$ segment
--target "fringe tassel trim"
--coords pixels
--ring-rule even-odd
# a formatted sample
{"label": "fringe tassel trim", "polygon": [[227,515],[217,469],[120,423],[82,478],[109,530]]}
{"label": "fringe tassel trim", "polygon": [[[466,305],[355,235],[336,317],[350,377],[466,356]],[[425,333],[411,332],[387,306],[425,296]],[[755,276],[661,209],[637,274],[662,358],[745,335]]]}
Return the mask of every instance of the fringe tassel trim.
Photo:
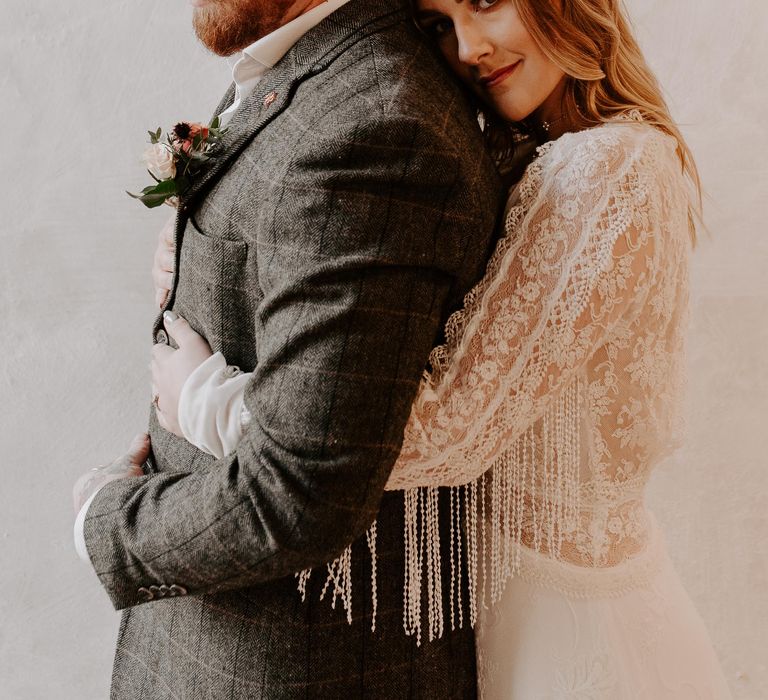
{"label": "fringe tassel trim", "polygon": [[[405,550],[403,608],[405,633],[421,644],[424,624],[429,642],[442,636],[448,623],[451,630],[462,628],[466,617],[473,628],[476,624],[479,606],[498,603],[509,577],[520,574],[523,539],[526,548],[545,553],[552,559],[559,560],[565,534],[575,531],[580,506],[579,491],[581,381],[577,378],[561,394],[535,426],[531,426],[500,455],[479,478],[463,486],[448,487],[450,498],[448,555],[450,566],[448,610],[444,610],[442,565],[445,543],[441,544],[439,486],[426,486],[405,490],[404,541]],[[333,609],[340,598],[350,625],[352,621],[352,555],[350,546],[333,562],[327,565],[327,576],[320,600],[331,590]],[[366,534],[372,565],[372,631],[375,631],[377,603],[376,570],[376,521]],[[299,591],[305,601],[307,583],[313,570],[309,569],[296,574]]]}

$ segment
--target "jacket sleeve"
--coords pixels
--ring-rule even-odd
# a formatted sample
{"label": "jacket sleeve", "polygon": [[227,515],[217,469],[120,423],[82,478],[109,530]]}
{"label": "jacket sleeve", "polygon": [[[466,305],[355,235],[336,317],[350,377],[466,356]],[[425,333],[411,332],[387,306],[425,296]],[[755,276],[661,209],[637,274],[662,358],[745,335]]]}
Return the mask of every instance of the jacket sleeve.
{"label": "jacket sleeve", "polygon": [[431,348],[439,337],[450,294],[463,265],[481,265],[489,250],[500,193],[497,177],[484,153],[460,153],[439,126],[394,114],[320,127],[294,154],[268,236],[259,237],[258,274],[264,296],[256,315],[258,363],[244,391],[245,405],[252,417],[235,451],[200,471],[157,474],[109,483],[96,496],[85,519],[85,537],[92,563],[116,610],[146,602],[148,589],[202,594],[249,586],[332,561],[371,525],[402,441],[404,427]]}

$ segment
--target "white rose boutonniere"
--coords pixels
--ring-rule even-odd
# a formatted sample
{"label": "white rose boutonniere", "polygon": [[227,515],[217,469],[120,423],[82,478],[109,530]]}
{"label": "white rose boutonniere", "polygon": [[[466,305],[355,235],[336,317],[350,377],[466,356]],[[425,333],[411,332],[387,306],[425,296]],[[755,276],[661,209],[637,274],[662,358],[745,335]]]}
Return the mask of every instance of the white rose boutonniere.
{"label": "white rose boutonniere", "polygon": [[160,143],[156,143],[147,148],[143,155],[142,160],[150,174],[159,180],[162,180],[174,178],[176,174],[176,166],[173,153],[166,145]]}
{"label": "white rose boutonniere", "polygon": [[199,123],[185,122],[177,123],[164,140],[162,131],[159,127],[155,132],[149,131],[150,145],[145,151],[142,159],[151,177],[155,180],[155,184],[145,187],[140,194],[127,193],[132,197],[141,201],[146,207],[153,208],[164,204],[177,205],[179,196],[184,194],[195,176],[200,172],[202,165],[219,155],[219,143],[226,130],[219,127],[218,117],[208,126]]}

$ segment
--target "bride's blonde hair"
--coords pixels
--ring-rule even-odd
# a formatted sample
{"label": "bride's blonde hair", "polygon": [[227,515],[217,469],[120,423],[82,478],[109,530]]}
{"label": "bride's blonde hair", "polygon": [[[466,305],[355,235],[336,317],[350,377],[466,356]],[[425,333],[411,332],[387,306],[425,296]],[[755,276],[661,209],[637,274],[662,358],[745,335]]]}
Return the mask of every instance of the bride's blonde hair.
{"label": "bride's blonde hair", "polygon": [[[689,214],[692,242],[696,242],[696,220],[700,218],[701,202],[701,182],[693,156],[682,134],[672,118],[657,79],[649,67],[633,34],[621,0],[511,0],[515,5],[522,22],[543,53],[567,75],[563,103],[563,116],[568,123],[585,127],[594,126],[633,111],[639,112],[645,122],[658,128],[675,139],[682,169],[692,185],[695,195]],[[499,128],[498,120],[491,118],[495,129]]]}

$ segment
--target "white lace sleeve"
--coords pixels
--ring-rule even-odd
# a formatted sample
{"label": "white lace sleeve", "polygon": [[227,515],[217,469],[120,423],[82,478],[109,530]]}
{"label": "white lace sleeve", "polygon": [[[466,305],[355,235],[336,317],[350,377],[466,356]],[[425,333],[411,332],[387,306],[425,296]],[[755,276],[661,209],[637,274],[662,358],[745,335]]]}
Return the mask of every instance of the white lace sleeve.
{"label": "white lace sleeve", "polygon": [[608,338],[628,331],[647,297],[661,263],[662,245],[658,220],[665,195],[658,168],[675,167],[668,137],[648,125],[627,123],[582,132],[544,146],[520,183],[520,202],[507,214],[506,231],[489,263],[485,277],[465,299],[465,306],[448,320],[446,344],[434,349],[431,356],[432,374],[425,373],[406,428],[402,449],[387,486],[390,490],[432,485],[461,485],[481,475],[505,446],[525,432],[580,372],[587,361]]}

